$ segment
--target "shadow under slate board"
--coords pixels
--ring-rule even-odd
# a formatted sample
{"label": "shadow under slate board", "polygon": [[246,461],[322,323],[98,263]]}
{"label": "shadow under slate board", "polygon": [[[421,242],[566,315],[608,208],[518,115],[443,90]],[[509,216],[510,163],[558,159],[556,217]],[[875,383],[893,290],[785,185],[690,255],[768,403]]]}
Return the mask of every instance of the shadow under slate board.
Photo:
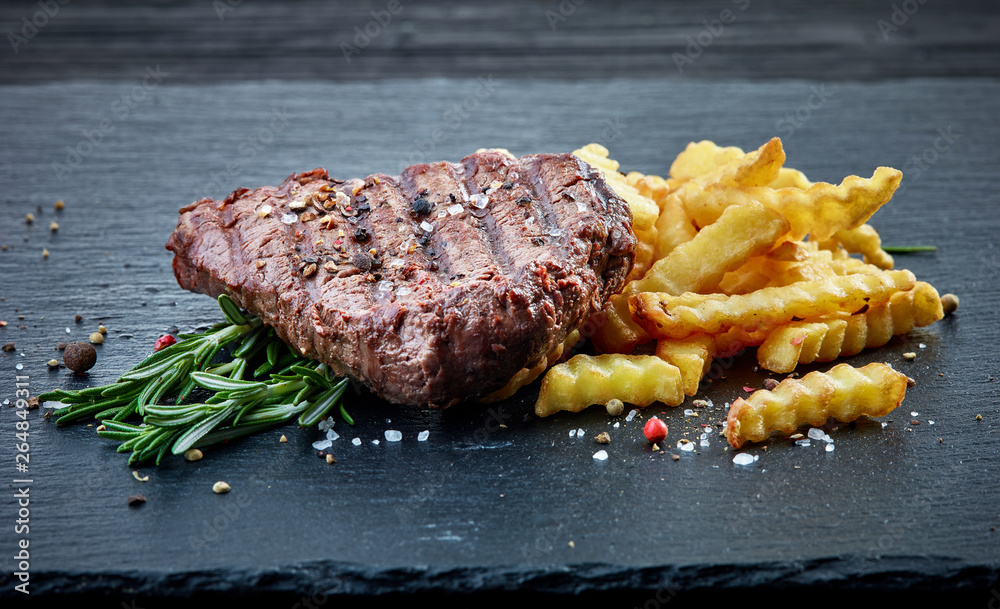
{"label": "shadow under slate board", "polygon": [[[319,593],[344,600],[413,593],[608,595],[612,599],[684,598],[815,585],[838,593],[960,593],[985,604],[1000,574],[1000,408],[996,403],[999,249],[995,174],[1000,158],[1000,84],[974,80],[917,80],[877,84],[800,82],[671,84],[627,80],[583,84],[471,79],[342,84],[268,82],[224,85],[173,85],[168,77],[125,113],[118,101],[132,93],[131,83],[67,83],[0,87],[1,252],[0,342],[18,345],[0,360],[1,398],[13,397],[15,375],[28,377],[32,393],[110,383],[149,351],[154,340],[172,326],[186,332],[222,320],[213,300],[178,289],[164,247],[180,206],[204,196],[220,198],[236,187],[277,184],[288,174],[321,166],[338,178],[398,171],[411,162],[458,159],[480,147],[504,147],[516,154],[570,150],[592,141],[605,144],[624,169],[664,175],[675,155],[692,139],[754,148],[776,135],[782,137],[790,165],[817,180],[834,181],[887,164],[904,170],[904,186],[873,221],[887,244],[933,244],[938,252],[897,256],[897,265],[963,300],[957,314],[849,360],[854,365],[887,360],[917,380],[902,407],[882,421],[861,422],[832,431],[834,452],[777,439],[747,449],[760,459],[741,468],[718,431],[726,403],[763,383],[752,353],[716,363],[716,381],[703,395],[715,404],[695,417],[661,407],[671,435],[663,453],[650,451],[639,422],[609,417],[601,408],[538,419],[531,414],[538,383],[503,403],[433,412],[394,407],[363,393],[347,397],[356,426],[338,422],[334,466],[315,456],[316,429],[280,428],[208,451],[204,460],[143,467],[138,482],[123,456],[85,424],[61,429],[34,410],[30,419],[30,534],[15,535],[14,408],[2,408],[3,552],[14,552],[19,537],[30,539],[30,582],[36,596],[63,600],[98,595],[148,606],[160,599],[264,595],[284,602]],[[45,367],[59,341],[84,340],[101,322],[109,329],[95,368],[85,378]],[[683,452],[673,444],[683,436],[696,442],[696,451]],[[149,500],[136,510],[125,498],[141,492]],[[233,486],[226,496],[210,492],[218,479]],[[0,597],[17,598],[9,573]],[[401,430],[402,442],[384,442],[383,432]],[[603,430],[613,439],[605,448],[592,441]],[[600,447],[611,455],[605,462],[592,457]]]}

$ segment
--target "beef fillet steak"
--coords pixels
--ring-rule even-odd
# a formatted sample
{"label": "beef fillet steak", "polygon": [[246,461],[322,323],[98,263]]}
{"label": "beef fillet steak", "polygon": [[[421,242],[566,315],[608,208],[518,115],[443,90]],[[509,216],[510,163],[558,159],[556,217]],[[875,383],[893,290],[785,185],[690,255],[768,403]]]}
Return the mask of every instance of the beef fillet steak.
{"label": "beef fillet steak", "polygon": [[321,169],[290,176],[278,188],[238,189],[222,201],[203,199],[182,209],[178,224],[166,247],[175,254],[173,269],[182,288],[215,296],[225,293],[273,328],[282,339],[306,356],[327,363],[336,374],[353,376],[389,402],[441,409],[496,390],[521,368],[536,363],[620,289],[632,264],[635,244],[629,208],[592,168],[570,154],[543,154],[515,158],[502,151],[480,151],[456,162],[411,165],[398,176],[376,174],[365,179],[337,180]]}

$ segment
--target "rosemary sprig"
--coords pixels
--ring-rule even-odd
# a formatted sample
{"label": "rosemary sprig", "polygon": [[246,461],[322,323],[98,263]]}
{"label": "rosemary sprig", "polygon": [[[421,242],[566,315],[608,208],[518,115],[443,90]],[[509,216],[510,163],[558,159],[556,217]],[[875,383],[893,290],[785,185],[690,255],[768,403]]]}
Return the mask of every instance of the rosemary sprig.
{"label": "rosemary sprig", "polygon": [[916,246],[882,246],[883,250],[888,253],[905,253],[928,252],[937,251],[937,247],[932,245],[918,245]]}
{"label": "rosemary sprig", "polygon": [[[256,318],[246,314],[224,294],[217,300],[227,320],[200,334],[179,335],[182,340],[147,357],[112,384],[77,391],[55,390],[39,396],[40,401],[57,401],[67,405],[54,411],[58,425],[92,418],[102,421],[99,435],[119,442],[118,452],[131,452],[129,464],[155,459],[157,465],[168,454],[180,454],[189,449],[225,442],[297,419],[299,426],[314,426],[336,408],[347,423],[354,424],[341,403],[348,379],[331,379],[324,364],[300,357]],[[186,404],[188,397],[197,387],[212,394],[201,403]],[[223,348],[235,344],[226,362],[216,361]],[[141,425],[128,421],[140,417]]]}

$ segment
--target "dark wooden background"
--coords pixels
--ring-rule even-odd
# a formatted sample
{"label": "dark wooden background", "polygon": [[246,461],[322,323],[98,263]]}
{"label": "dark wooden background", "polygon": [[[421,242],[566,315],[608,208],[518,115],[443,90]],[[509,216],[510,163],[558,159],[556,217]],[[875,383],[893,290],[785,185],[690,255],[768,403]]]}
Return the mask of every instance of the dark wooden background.
{"label": "dark wooden background", "polygon": [[[390,1],[355,2],[232,0],[188,2],[157,0],[142,2],[72,1],[64,6],[24,44],[4,48],[0,70],[2,83],[89,79],[131,79],[151,64],[172,65],[180,82],[212,82],[268,79],[333,81],[439,77],[476,77],[490,72],[498,77],[574,80],[618,77],[648,79],[762,79],[873,80],[914,77],[996,77],[1000,72],[1000,5],[986,0],[833,1],[821,2],[742,0],[679,1],[517,0],[506,2],[421,1],[399,0],[399,9],[383,27],[376,22],[369,31],[377,33],[368,42],[356,33],[389,7]],[[35,0],[7,1],[0,4],[0,30],[18,33],[39,8]],[[689,51],[698,61],[679,70],[673,54]],[[343,43],[358,50],[345,59]]]}
{"label": "dark wooden background", "polygon": [[[389,2],[56,2],[52,17],[38,2],[0,2],[0,203],[0,321],[0,342],[18,345],[0,358],[0,402],[11,397],[16,363],[31,377],[32,392],[110,382],[148,351],[153,340],[172,326],[186,331],[220,319],[211,300],[178,289],[163,247],[181,205],[202,196],[222,197],[235,187],[274,184],[290,173],[323,166],[340,177],[397,171],[411,161],[457,159],[480,146],[505,146],[517,154],[568,150],[594,140],[606,144],[626,168],[661,174],[686,142],[705,138],[750,149],[779,134],[792,165],[823,181],[888,165],[904,170],[903,188],[873,222],[889,244],[937,244],[938,253],[897,257],[897,264],[963,299],[959,314],[854,359],[904,365],[918,382],[885,428],[870,422],[835,432],[836,452],[772,441],[752,468],[735,468],[721,439],[675,462],[644,447],[636,423],[615,429],[600,410],[538,420],[529,415],[537,387],[528,388],[497,410],[470,407],[442,413],[401,410],[359,394],[351,399],[357,427],[341,427],[335,467],[311,455],[318,432],[289,427],[213,451],[202,461],[141,468],[151,481],[138,483],[120,455],[85,426],[58,429],[34,410],[32,421],[32,575],[36,601],[145,607],[267,600],[271,606],[394,605],[430,599],[439,604],[545,601],[604,607],[687,606],[761,598],[829,605],[865,600],[901,604],[934,601],[987,607],[1000,593],[1000,412],[995,379],[1000,378],[1000,224],[995,174],[1000,164],[1000,4],[981,2],[547,2],[474,3],[407,2],[349,62],[341,51]],[[110,329],[96,368],[85,379],[45,368],[57,341],[85,337],[101,321]],[[0,553],[14,554],[13,409],[0,407]],[[763,379],[747,353],[705,395],[720,405],[706,419],[721,419],[724,404]],[[594,463],[595,444],[568,437],[575,428],[612,431],[611,460]],[[668,409],[671,438],[696,436],[699,420]],[[485,85],[490,91],[458,122],[446,113]],[[0,599],[21,601],[6,557]],[[370,445],[390,425],[405,432],[400,445]],[[150,497],[142,509],[129,510],[124,498],[139,491]],[[218,497],[208,490],[218,478],[233,483],[233,493]],[[42,24],[21,42],[26,19]],[[432,431],[427,444],[412,440],[424,428]],[[955,140],[934,151],[943,131]],[[87,149],[104,119],[109,129]],[[901,361],[908,350],[920,351],[917,362]],[[356,451],[346,439],[365,438]]]}

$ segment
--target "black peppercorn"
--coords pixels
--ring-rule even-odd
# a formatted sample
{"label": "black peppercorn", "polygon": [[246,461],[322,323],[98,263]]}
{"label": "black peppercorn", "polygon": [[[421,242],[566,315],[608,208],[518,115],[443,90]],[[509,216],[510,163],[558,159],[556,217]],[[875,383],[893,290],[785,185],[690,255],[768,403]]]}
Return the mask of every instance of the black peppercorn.
{"label": "black peppercorn", "polygon": [[80,373],[85,372],[94,366],[96,362],[96,352],[91,344],[80,342],[76,342],[67,346],[64,352],[63,359],[64,363],[69,369]]}

